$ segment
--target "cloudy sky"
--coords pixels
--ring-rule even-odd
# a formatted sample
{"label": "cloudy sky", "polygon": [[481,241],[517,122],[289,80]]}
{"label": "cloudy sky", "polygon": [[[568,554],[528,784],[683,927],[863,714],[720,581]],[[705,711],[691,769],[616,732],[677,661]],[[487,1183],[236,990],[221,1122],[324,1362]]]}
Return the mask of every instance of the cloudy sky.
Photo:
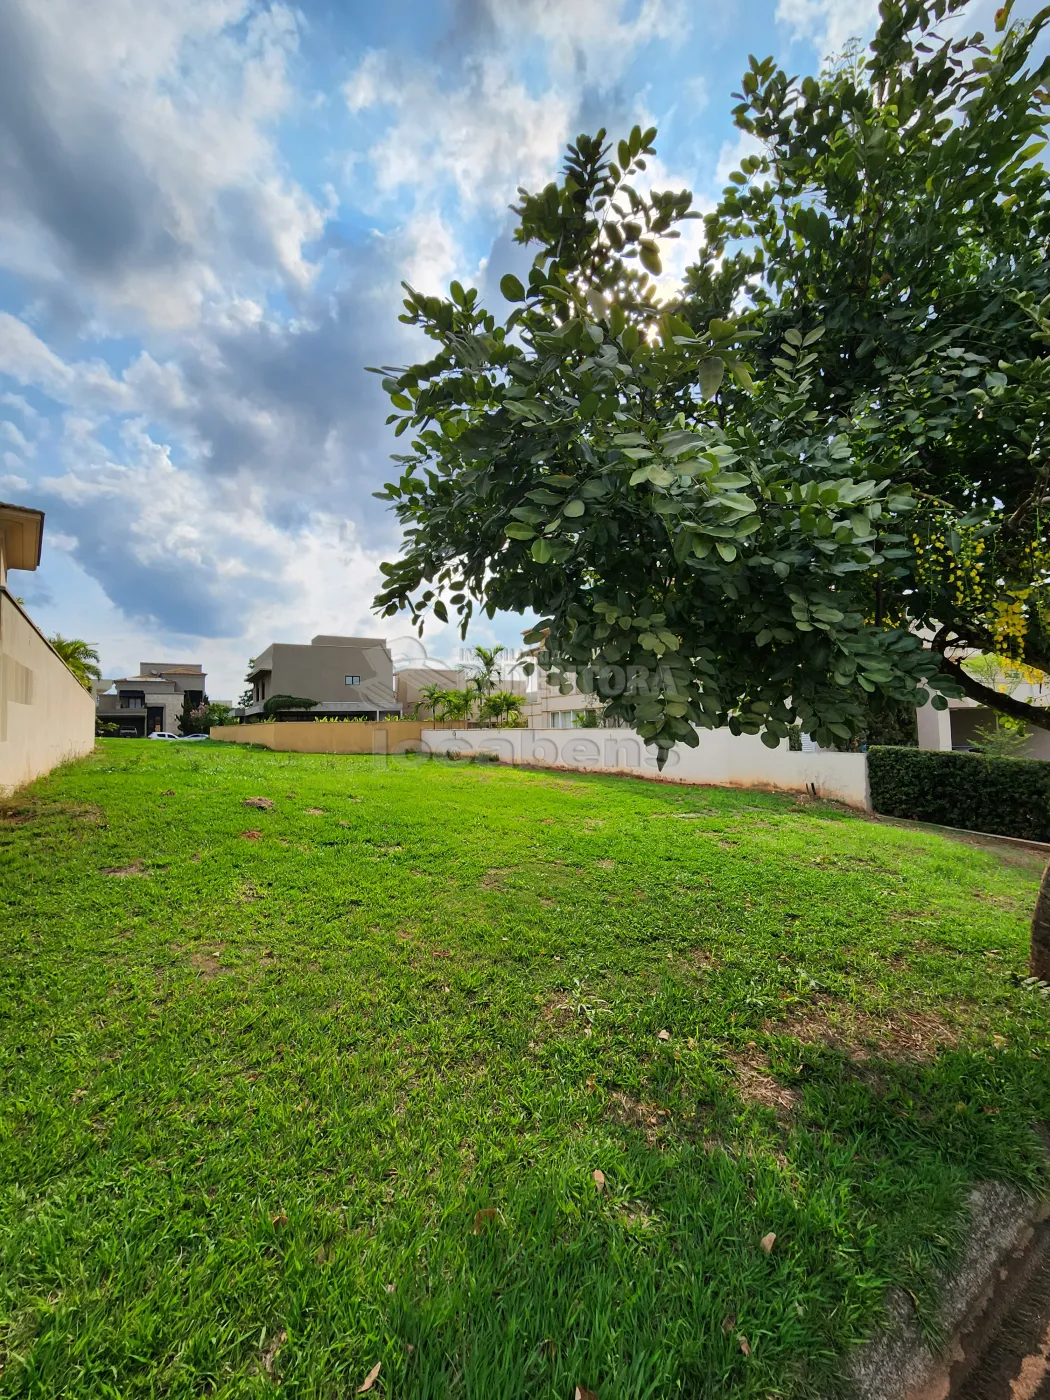
{"label": "cloudy sky", "polygon": [[[507,208],[518,184],[541,185],[555,173],[564,140],[603,124],[616,136],[638,121],[660,126],[657,185],[691,186],[702,205],[717,193],[738,153],[728,100],[752,50],[805,72],[874,19],[874,0],[451,0],[302,0],[301,5],[231,0],[8,0],[0,6],[0,498],[46,510],[43,567],[10,580],[41,627],[98,642],[106,675],[126,674],[141,659],[203,660],[214,698],[238,695],[246,660],[272,640],[305,640],[317,632],[406,633],[371,616],[379,562],[397,552],[397,527],[371,493],[384,483],[390,446],[379,387],[364,365],[408,362],[421,347],[398,321],[400,279],[437,292],[453,277],[490,289],[519,260]],[[518,642],[520,622],[508,618],[474,638]],[[434,655],[454,655],[458,641],[438,631],[425,638]]]}

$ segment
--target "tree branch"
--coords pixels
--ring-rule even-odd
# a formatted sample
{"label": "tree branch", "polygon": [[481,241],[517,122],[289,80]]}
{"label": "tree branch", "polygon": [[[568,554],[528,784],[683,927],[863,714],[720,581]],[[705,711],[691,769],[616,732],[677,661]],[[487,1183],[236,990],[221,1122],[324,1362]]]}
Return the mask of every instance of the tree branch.
{"label": "tree branch", "polygon": [[941,653],[943,669],[957,681],[968,696],[990,709],[1032,725],[1050,731],[1050,707],[1035,706],[993,689],[982,684],[963,669],[962,665],[944,655],[943,647],[946,643],[938,644],[940,633],[934,643],[934,648]]}

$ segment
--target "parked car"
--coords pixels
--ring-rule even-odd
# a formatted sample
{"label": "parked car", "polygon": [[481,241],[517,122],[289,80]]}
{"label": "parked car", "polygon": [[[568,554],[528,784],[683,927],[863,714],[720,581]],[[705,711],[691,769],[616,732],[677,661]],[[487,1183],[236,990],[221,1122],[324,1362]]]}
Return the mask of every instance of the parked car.
{"label": "parked car", "polygon": [[211,737],[206,733],[193,733],[191,734],[182,736],[178,736],[184,741],[206,741]]}
{"label": "parked car", "polygon": [[177,740],[182,736],[172,733],[158,730],[150,733],[147,737],[151,740]]}

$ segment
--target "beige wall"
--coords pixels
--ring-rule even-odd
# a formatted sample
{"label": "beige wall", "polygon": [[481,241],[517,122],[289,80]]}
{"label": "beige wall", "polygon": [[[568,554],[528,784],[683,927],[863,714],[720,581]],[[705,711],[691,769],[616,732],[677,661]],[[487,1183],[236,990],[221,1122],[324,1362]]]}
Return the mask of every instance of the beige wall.
{"label": "beige wall", "polygon": [[84,755],[94,748],[95,707],[92,695],[79,684],[7,590],[0,590],[0,793],[7,793],[47,772],[58,764]]}
{"label": "beige wall", "polygon": [[295,721],[216,727],[210,730],[212,740],[257,744],[278,751],[308,753],[354,754],[393,753],[407,745],[416,745],[424,731],[433,727],[431,722],[401,721],[378,722],[340,721],[334,723],[300,722]]}

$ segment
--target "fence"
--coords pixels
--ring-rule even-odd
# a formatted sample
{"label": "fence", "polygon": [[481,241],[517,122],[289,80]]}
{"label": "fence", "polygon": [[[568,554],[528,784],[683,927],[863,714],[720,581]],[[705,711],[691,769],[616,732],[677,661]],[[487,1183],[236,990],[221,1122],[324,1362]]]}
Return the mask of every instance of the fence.
{"label": "fence", "polygon": [[613,772],[688,784],[766,788],[807,793],[870,809],[866,755],[823,751],[793,752],[784,744],[774,750],[764,745],[758,736],[732,736],[728,730],[699,731],[697,748],[678,745],[670,751],[662,774],[658,774],[656,752],[633,730],[430,730],[422,735],[419,746],[428,752],[496,753],[503,762],[593,772]]}
{"label": "fence", "polygon": [[328,723],[292,721],[218,727],[210,729],[210,738],[220,741],[257,744],[270,749],[289,752],[339,754],[367,754],[403,751],[407,747],[417,747],[424,731],[433,727],[433,721],[332,722]]}
{"label": "fence", "polygon": [[732,736],[728,730],[700,731],[698,747],[676,746],[669,754],[662,774],[657,773],[656,752],[633,730],[437,729],[433,722],[393,721],[389,722],[325,724],[291,722],[211,729],[212,739],[262,745],[272,749],[304,753],[396,755],[410,748],[441,755],[451,751],[465,756],[480,751],[494,753],[505,763],[569,769],[588,772],[611,772],[689,784],[764,788],[812,794],[869,809],[866,756],[859,754],[819,751],[791,752],[785,744],[772,751],[755,736]]}

